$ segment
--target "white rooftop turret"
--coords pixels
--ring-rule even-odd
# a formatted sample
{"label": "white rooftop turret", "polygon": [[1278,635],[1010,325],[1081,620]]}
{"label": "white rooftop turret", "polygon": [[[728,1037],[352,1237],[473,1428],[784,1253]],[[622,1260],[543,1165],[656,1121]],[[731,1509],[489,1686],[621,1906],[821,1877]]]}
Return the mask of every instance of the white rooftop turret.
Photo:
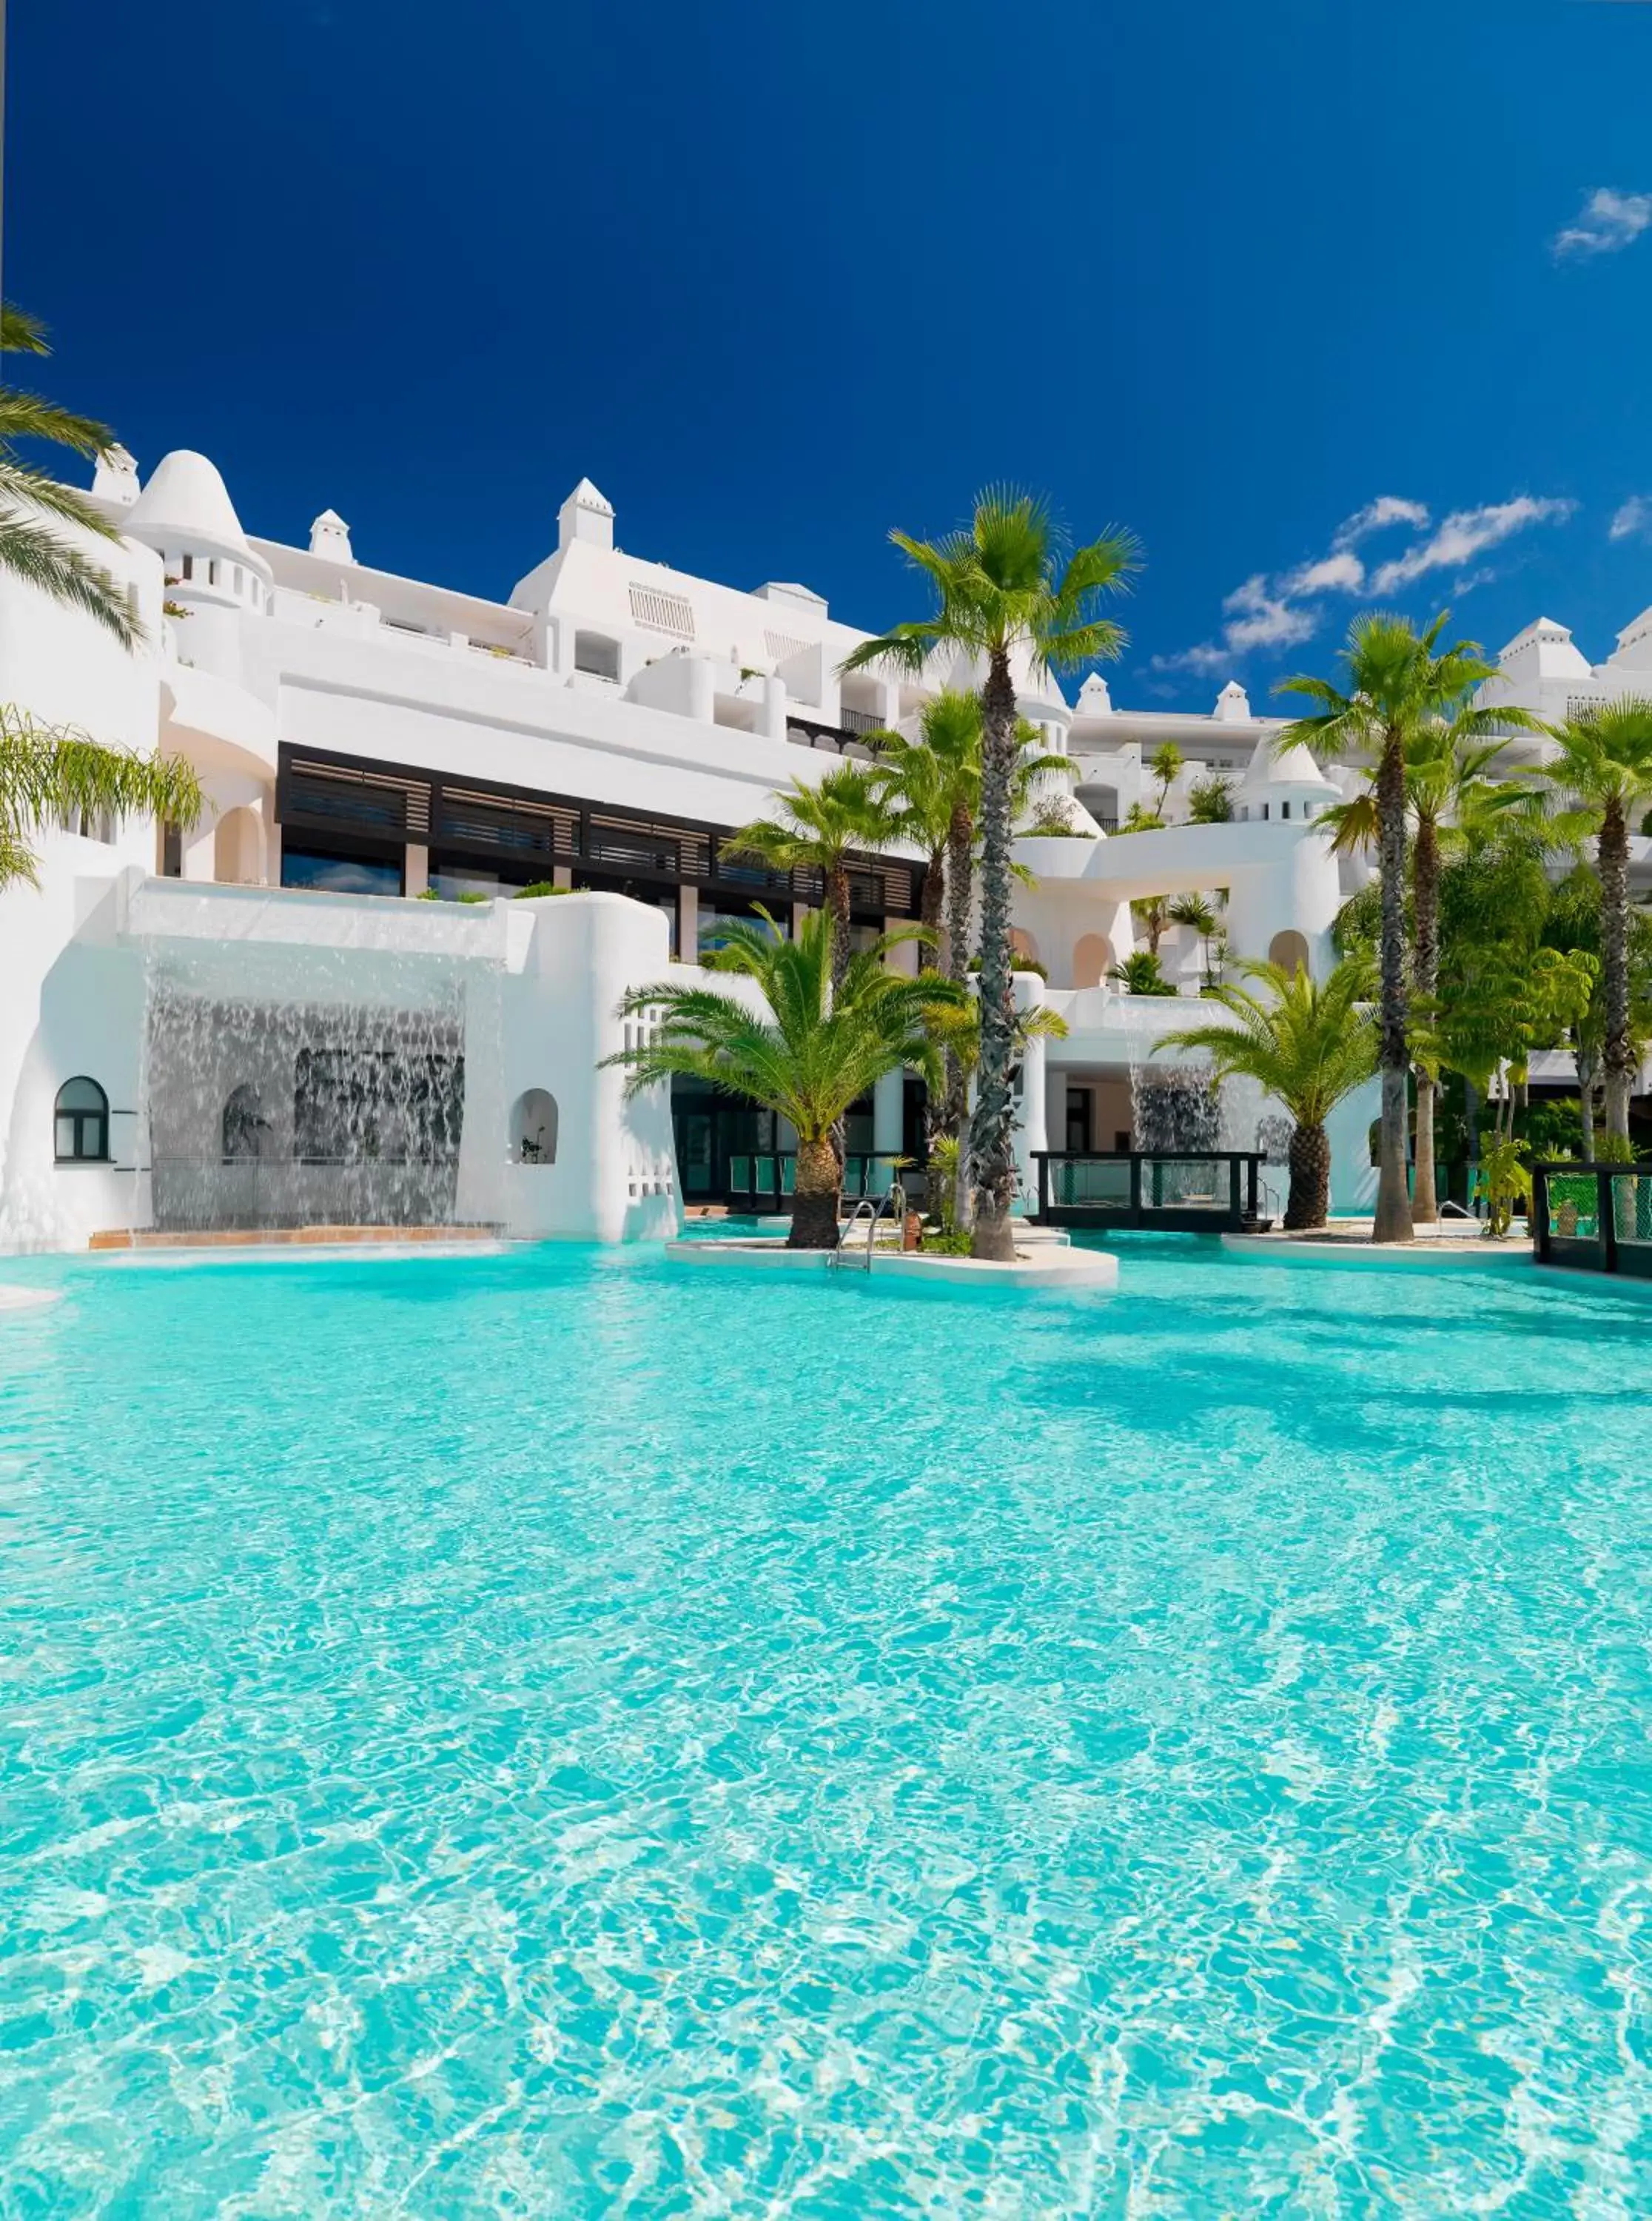
{"label": "white rooftop turret", "polygon": [[1247,692],[1238,682],[1231,680],[1220,691],[1212,713],[1213,718],[1217,721],[1250,721],[1251,712]]}
{"label": "white rooftop turret", "polygon": [[1503,674],[1514,682],[1529,683],[1540,679],[1573,679],[1590,676],[1590,666],[1566,626],[1542,616],[1518,634],[1500,652],[1498,663]]}
{"label": "white rooftop turret", "polygon": [[1605,668],[1643,671],[1652,667],[1652,608],[1644,610],[1618,635],[1615,651]]}
{"label": "white rooftop turret", "polygon": [[192,451],[177,450],[165,456],[132,508],[128,528],[135,537],[153,547],[201,547],[250,559],[251,551],[220,472],[208,458]]}
{"label": "white rooftop turret", "polygon": [[1078,694],[1076,714],[1081,717],[1111,716],[1113,712],[1108,684],[1100,672],[1089,674],[1083,682]]}
{"label": "white rooftop turret", "polygon": [[328,508],[315,519],[310,529],[309,554],[346,564],[354,563],[347,524],[335,511]]}
{"label": "white rooftop turret", "polygon": [[[1325,774],[1306,746],[1300,741],[1276,755],[1273,736],[1265,733],[1257,741],[1237,793],[1244,812],[1257,816],[1262,804],[1274,805],[1269,814],[1315,816],[1326,804],[1342,800],[1341,790]],[[1281,803],[1312,804],[1312,809],[1279,811],[1276,805]]]}
{"label": "white rooftop turret", "polygon": [[128,509],[137,502],[140,491],[136,460],[127,448],[117,443],[102,452],[97,459],[92,491],[93,497]]}
{"label": "white rooftop turret", "polygon": [[614,548],[614,508],[589,479],[583,477],[563,503],[558,513],[558,550],[577,541],[608,550]]}

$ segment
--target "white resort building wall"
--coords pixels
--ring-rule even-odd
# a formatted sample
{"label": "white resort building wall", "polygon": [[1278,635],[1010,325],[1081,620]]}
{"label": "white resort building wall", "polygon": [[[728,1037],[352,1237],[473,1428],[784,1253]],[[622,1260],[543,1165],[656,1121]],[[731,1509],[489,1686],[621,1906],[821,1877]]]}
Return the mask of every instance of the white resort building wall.
{"label": "white resort building wall", "polygon": [[[97,1230],[234,1211],[237,1194],[295,1213],[449,1197],[452,1212],[526,1234],[652,1239],[680,1210],[669,1104],[623,1101],[623,1073],[601,1065],[627,1038],[616,1005],[761,900],[786,927],[820,891],[723,854],[723,840],[796,779],[814,781],[885,725],[912,730],[931,691],[975,675],[955,663],[913,680],[838,672],[861,635],[798,584],[733,590],[622,553],[609,505],[587,480],[562,505],[556,549],[498,604],[358,564],[343,521],[324,509],[305,550],[248,537],[212,464],[175,453],[141,488],[128,458],[100,466],[95,491],[124,537],[95,551],[128,586],[147,638],[134,653],[11,580],[0,585],[0,692],[21,710],[116,744],[184,754],[199,771],[209,806],[196,828],[88,827],[44,840],[40,885],[0,892],[0,1242],[75,1246]],[[1077,833],[1020,843],[1038,884],[1016,894],[1017,945],[1042,963],[1069,1036],[1035,1047],[1024,1077],[1022,1149],[1067,1146],[1069,1092],[1125,1086],[1188,1004],[1122,993],[1107,975],[1135,948],[1132,898],[1222,890],[1231,955],[1301,955],[1322,971],[1343,880],[1312,818],[1341,789],[1300,751],[1275,762],[1275,730],[1230,687],[1208,720],[1114,712],[1098,679],[1070,706],[1054,679],[1023,673],[1020,708],[1072,772],[1050,782]],[[433,1188],[360,1169],[352,1183],[251,1167],[302,1157],[296,1096],[273,1078],[305,1059],[310,1129],[322,1137],[352,1120],[352,1162],[447,1147],[430,1093],[462,1054],[463,1136]],[[1174,816],[1200,765],[1233,777],[1234,819],[1109,837],[1085,798],[1154,799],[1142,766],[1162,723],[1176,726],[1191,761],[1168,806]],[[854,875],[857,926],[876,931],[917,916],[920,860],[870,856]],[[94,1080],[109,1105],[102,1154],[64,1159],[53,1105],[75,1079]],[[1334,1201],[1358,1209],[1371,1186],[1362,1098],[1333,1159]],[[357,1102],[330,1067],[346,1029],[406,1098]],[[1165,967],[1184,994],[1196,993],[1206,953],[1179,929],[1165,939]],[[901,1147],[902,1090],[891,1083],[873,1105],[871,1146]],[[541,880],[567,892],[519,903],[520,888]],[[425,1027],[419,1068],[398,1063],[417,1029]],[[493,900],[421,901],[427,887]],[[197,1066],[179,1094],[183,1035]]]}

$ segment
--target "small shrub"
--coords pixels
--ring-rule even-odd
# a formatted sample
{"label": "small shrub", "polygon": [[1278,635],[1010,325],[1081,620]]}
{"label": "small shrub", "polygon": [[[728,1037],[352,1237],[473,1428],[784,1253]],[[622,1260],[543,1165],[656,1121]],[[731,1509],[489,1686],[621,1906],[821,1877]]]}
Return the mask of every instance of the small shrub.
{"label": "small shrub", "polygon": [[514,892],[513,899],[540,898],[564,894],[573,891],[569,888],[562,887],[551,881],[533,882]]}

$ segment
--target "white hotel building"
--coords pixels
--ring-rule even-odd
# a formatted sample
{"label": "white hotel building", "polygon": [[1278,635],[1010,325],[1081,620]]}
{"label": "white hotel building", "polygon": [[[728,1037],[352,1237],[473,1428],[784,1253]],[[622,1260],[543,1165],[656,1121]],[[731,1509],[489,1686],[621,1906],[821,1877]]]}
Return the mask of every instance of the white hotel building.
{"label": "white hotel building", "polygon": [[[838,671],[860,638],[804,585],[728,588],[621,552],[609,504],[586,481],[561,506],[555,547],[498,604],[368,566],[330,510],[302,549],[247,535],[214,465],[187,451],[167,455],[145,485],[117,450],[93,488],[123,537],[98,554],[126,586],[148,637],[135,654],[10,580],[0,585],[0,690],[21,709],[114,743],[184,754],[198,769],[211,806],[193,830],[86,824],[44,841],[41,885],[0,893],[0,1242],[76,1246],[110,1229],[460,1218],[526,1234],[649,1239],[671,1230],[683,1203],[731,1192],[730,1160],[782,1143],[757,1112],[709,1096],[621,1102],[621,1074],[598,1066],[624,1039],[614,1008],[626,988],[662,977],[758,903],[784,919],[820,890],[730,857],[725,840],[795,779],[814,779],[876,727],[912,724],[931,686],[973,678],[951,667],[917,683]],[[1044,967],[1019,990],[1061,1010],[1067,1037],[1032,1045],[1022,1079],[1021,1150],[1113,1149],[1131,1132],[1132,1079],[1187,1004],[1122,993],[1107,975],[1132,946],[1131,898],[1224,889],[1229,951],[1324,965],[1343,883],[1313,821],[1340,790],[1303,749],[1275,761],[1274,731],[1230,685],[1208,717],[1115,710],[1100,677],[1065,694],[1026,677],[1020,705],[1050,751],[1069,758],[1074,836],[1022,842],[1038,885],[1017,893],[1017,942]],[[1169,804],[1211,769],[1236,781],[1234,821],[1119,835],[1116,824],[1153,787],[1143,762],[1167,737],[1188,757]],[[857,923],[872,932],[916,916],[920,865],[869,855],[853,879]],[[909,1151],[919,1126],[915,1085],[894,1078],[851,1126],[851,1151]],[[1333,1202],[1356,1209],[1370,1195],[1367,1098],[1346,1104],[1333,1132]],[[1186,931],[1170,934],[1165,967],[1185,992],[1197,992],[1203,954]],[[1264,1105],[1237,1100],[1225,1145],[1253,1148]],[[573,896],[515,902],[520,887],[547,882]]]}

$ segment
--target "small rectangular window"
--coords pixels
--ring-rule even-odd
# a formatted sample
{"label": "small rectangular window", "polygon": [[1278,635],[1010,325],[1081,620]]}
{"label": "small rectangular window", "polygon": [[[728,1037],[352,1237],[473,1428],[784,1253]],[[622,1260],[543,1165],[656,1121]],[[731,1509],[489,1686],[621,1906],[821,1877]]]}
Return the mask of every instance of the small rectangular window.
{"label": "small rectangular window", "polygon": [[243,573],[241,566],[235,565],[233,568],[233,590],[238,597],[243,591]]}
{"label": "small rectangular window", "polygon": [[219,566],[217,560],[214,559],[208,561],[208,585],[214,586],[217,585]]}
{"label": "small rectangular window", "polygon": [[1281,818],[1287,820],[1291,817],[1291,804],[1288,799],[1281,802]]}
{"label": "small rectangular window", "polygon": [[1261,816],[1263,821],[1267,821],[1269,816],[1270,805],[1265,802],[1261,807]]}
{"label": "small rectangular window", "polygon": [[194,557],[190,554],[184,554],[181,559],[181,579],[186,581],[193,579],[194,572]]}

